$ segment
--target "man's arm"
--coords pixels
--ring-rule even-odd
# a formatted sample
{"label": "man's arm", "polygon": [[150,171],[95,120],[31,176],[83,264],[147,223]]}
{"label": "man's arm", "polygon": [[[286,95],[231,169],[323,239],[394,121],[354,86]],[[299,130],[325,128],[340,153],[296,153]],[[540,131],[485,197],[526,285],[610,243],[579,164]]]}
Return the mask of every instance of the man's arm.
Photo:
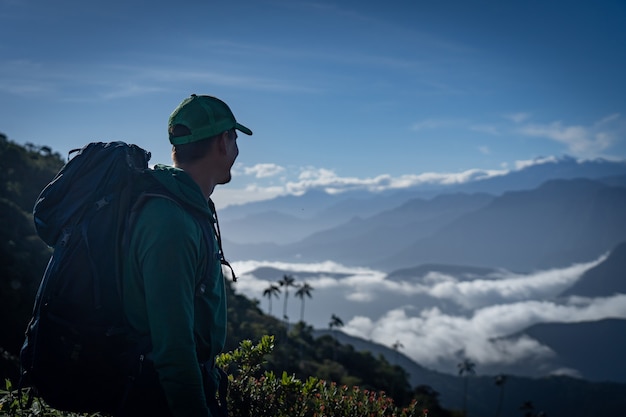
{"label": "man's arm", "polygon": [[146,308],[152,343],[152,357],[173,416],[210,416],[204,395],[201,371],[198,363],[194,335],[194,302],[196,277],[202,269],[200,252],[203,239],[202,232],[192,217],[187,214],[174,202],[163,199],[154,199],[144,209],[137,224],[137,241],[141,270],[143,274]]}

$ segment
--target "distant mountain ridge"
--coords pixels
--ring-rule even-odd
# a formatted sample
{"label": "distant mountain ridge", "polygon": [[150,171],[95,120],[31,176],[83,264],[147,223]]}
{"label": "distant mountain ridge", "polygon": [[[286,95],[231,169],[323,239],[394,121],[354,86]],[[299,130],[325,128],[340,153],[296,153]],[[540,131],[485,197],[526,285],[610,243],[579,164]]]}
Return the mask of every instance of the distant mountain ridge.
{"label": "distant mountain ridge", "polygon": [[[570,179],[575,187],[583,184],[573,181],[585,179],[608,186],[626,188],[626,161],[591,160],[581,162],[567,156],[536,163],[508,174],[451,186],[433,186],[375,193],[360,190],[332,195],[314,189],[301,196],[284,196],[269,200],[228,207],[219,212],[227,252],[232,259],[319,260],[333,259],[339,262],[358,263],[364,259],[374,265],[395,269],[402,266],[414,266],[424,262],[441,262],[435,259],[417,259],[413,263],[408,253],[399,259],[389,252],[399,250],[412,238],[413,242],[432,234],[447,221],[454,220],[453,209],[458,214],[480,208],[476,204],[470,208],[468,199],[483,196],[484,203],[515,191],[531,191],[554,179]],[[374,242],[366,249],[367,241],[372,239],[365,231],[373,232],[390,227],[386,223],[395,223],[398,231],[411,231],[406,234],[389,231],[390,237],[378,244],[384,250],[376,251]],[[434,222],[425,214],[414,212],[413,227],[399,221],[410,214],[409,205],[419,203],[431,206],[430,216],[439,216]],[[446,210],[448,215],[436,211],[437,200],[445,196],[466,196],[467,202],[450,202]],[[455,260],[443,259],[443,263],[466,263],[463,259]],[[476,266],[486,266],[482,261],[468,258],[468,262],[478,262]],[[546,194],[558,190],[549,187],[543,189]],[[563,254],[563,258],[575,258],[574,254]],[[538,264],[550,264],[548,259]],[[375,223],[383,219],[380,225]]]}
{"label": "distant mountain ridge", "polygon": [[[572,157],[566,155],[559,158],[551,158],[515,171],[512,171],[505,175],[471,182],[452,187],[454,189],[465,192],[485,192],[493,194],[500,194],[511,191],[527,190],[536,188],[545,182],[555,179],[574,179],[585,178],[595,180],[622,176],[626,175],[626,161],[611,161],[604,159],[585,160],[579,161]],[[535,160],[541,161],[542,157]]]}
{"label": "distant mountain ridge", "polygon": [[339,226],[315,233],[302,240],[285,245],[236,245],[228,240],[225,244],[230,257],[241,259],[256,259],[307,262],[316,262],[330,260],[349,265],[369,266],[389,271],[428,263],[453,264],[524,271],[546,268],[567,266],[573,263],[590,261],[611,250],[626,238],[626,187],[605,185],[602,180],[575,179],[571,180],[551,180],[532,190],[508,192],[500,196],[484,194],[459,194],[438,196],[429,200],[419,199],[410,200],[399,206],[364,219],[356,218]]}
{"label": "distant mountain ridge", "polygon": [[626,383],[626,361],[621,359],[626,351],[626,319],[605,319],[596,321],[569,323],[541,323],[530,327],[521,333],[538,341],[543,345],[548,347],[556,353],[553,367],[558,368],[569,369],[575,372],[577,376],[586,380],[599,382],[610,381]]}
{"label": "distant mountain ridge", "polygon": [[[243,218],[251,214],[269,211],[275,211],[305,219],[310,219],[325,211],[334,211],[336,206],[342,211],[361,216],[373,214],[367,207],[359,209],[364,201],[368,201],[375,212],[394,207],[414,198],[431,198],[440,194],[469,193],[483,193],[499,195],[508,191],[527,190],[535,188],[552,179],[572,179],[581,178],[596,179],[626,176],[626,161],[612,161],[601,159],[579,161],[568,156],[557,158],[550,158],[543,161],[531,163],[524,167],[501,175],[497,175],[460,184],[426,184],[402,189],[373,192],[362,190],[352,190],[334,194],[330,194],[318,189],[312,189],[301,195],[289,195],[276,197],[272,199],[237,205],[231,205],[219,211],[223,219],[228,221]],[[541,157],[535,161],[542,161]]]}
{"label": "distant mountain ridge", "polygon": [[578,282],[561,294],[562,297],[574,296],[593,297],[606,297],[611,296],[617,293],[626,294],[626,241],[617,245],[604,262],[593,268],[585,273]]}
{"label": "distant mountain ridge", "polygon": [[565,156],[561,158],[553,158],[543,162],[536,162],[522,169],[510,171],[506,174],[456,185],[427,184],[400,190],[390,190],[382,192],[370,192],[363,190],[354,190],[331,195],[321,190],[310,190],[301,196],[291,195],[277,197],[273,199],[240,205],[233,205],[220,210],[220,218],[224,234],[232,243],[241,245],[268,242],[283,244],[299,241],[316,232],[340,225],[354,218],[368,218],[384,211],[393,209],[412,199],[429,199],[442,194],[467,194],[482,193],[497,196],[509,191],[528,190],[536,188],[546,181],[553,179],[563,179],[586,178],[590,179],[611,178],[626,185],[626,161],[609,161],[600,159],[589,161],[578,161],[573,158]]}
{"label": "distant mountain ridge", "polygon": [[611,250],[626,238],[626,188],[607,186],[601,182],[584,179],[569,180],[552,180],[533,190],[505,193],[483,209],[467,214],[442,228],[435,234],[421,240],[385,260],[381,266],[409,266],[427,262],[447,263],[491,267],[499,267],[520,271],[568,266],[573,263],[590,261]]}

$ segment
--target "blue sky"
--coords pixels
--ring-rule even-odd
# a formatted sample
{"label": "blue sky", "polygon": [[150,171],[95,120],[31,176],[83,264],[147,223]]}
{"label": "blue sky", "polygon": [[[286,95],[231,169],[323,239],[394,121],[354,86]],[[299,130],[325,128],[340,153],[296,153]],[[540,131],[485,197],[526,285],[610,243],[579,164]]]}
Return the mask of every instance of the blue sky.
{"label": "blue sky", "polygon": [[233,182],[214,193],[218,206],[315,188],[359,187],[377,189],[491,174],[518,167],[522,161],[565,155],[583,159],[602,157],[626,160],[626,1],[399,1],[337,0],[153,1],[0,0],[0,131],[18,143],[44,144],[63,154],[90,141],[126,140],[152,151],[152,162],[168,163],[167,118],[180,101],[192,93],[217,95],[229,104],[239,121],[255,131],[251,139],[240,134],[240,153]]}

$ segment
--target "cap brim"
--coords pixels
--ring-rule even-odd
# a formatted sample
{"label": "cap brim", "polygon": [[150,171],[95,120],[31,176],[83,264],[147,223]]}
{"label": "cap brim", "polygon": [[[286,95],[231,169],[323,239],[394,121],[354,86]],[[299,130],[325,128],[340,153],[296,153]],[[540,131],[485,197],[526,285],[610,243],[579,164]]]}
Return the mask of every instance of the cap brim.
{"label": "cap brim", "polygon": [[235,128],[243,133],[248,135],[252,135],[253,133],[250,129],[238,123],[236,123],[235,126]]}

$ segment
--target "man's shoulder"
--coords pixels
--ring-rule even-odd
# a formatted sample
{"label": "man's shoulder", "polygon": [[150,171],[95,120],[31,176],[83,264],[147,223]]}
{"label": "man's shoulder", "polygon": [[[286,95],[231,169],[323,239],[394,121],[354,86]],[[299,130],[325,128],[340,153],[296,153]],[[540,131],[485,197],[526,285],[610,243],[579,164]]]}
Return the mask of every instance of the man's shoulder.
{"label": "man's shoulder", "polygon": [[138,218],[150,219],[153,218],[157,220],[163,221],[169,218],[174,219],[179,219],[193,218],[192,213],[186,208],[184,204],[175,198],[165,193],[154,192],[156,193],[149,193],[142,198],[145,198]]}
{"label": "man's shoulder", "polygon": [[186,231],[195,235],[199,229],[199,225],[193,215],[182,205],[171,197],[165,196],[160,196],[155,194],[147,198],[140,211],[137,215],[135,229],[144,232],[148,231],[150,234],[163,235],[175,234],[178,235],[182,234]]}

